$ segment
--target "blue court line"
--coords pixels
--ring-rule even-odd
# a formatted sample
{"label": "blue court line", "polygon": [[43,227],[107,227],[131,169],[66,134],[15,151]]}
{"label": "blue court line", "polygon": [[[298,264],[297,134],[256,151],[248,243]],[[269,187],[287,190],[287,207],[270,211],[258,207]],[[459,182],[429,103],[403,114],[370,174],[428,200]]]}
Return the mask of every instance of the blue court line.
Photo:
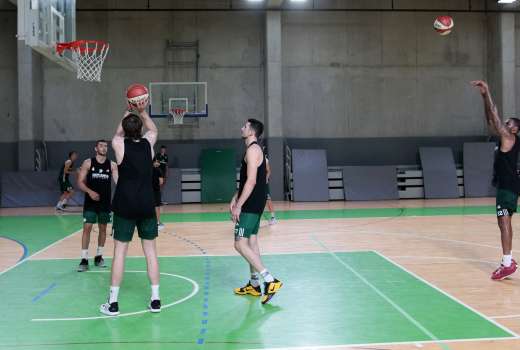
{"label": "blue court line", "polygon": [[21,258],[17,261],[17,263],[27,258],[28,254],[28,249],[26,245],[22,242],[12,238],[1,235],[0,234],[0,238],[3,238],[14,242],[22,246],[23,250],[23,254]]}
{"label": "blue court line", "polygon": [[205,337],[208,330],[209,300],[210,283],[211,271],[210,260],[207,254],[206,250],[199,246],[197,243],[185,238],[172,233],[172,235],[199,250],[204,257],[204,271],[205,269],[204,278],[204,293],[203,303],[202,307],[203,307],[201,323],[201,327],[199,333],[199,337],[196,342],[199,345],[203,345],[205,341]]}
{"label": "blue court line", "polygon": [[32,300],[33,303],[37,301],[46,295],[53,289],[58,285],[54,282],[48,287],[37,295]]}

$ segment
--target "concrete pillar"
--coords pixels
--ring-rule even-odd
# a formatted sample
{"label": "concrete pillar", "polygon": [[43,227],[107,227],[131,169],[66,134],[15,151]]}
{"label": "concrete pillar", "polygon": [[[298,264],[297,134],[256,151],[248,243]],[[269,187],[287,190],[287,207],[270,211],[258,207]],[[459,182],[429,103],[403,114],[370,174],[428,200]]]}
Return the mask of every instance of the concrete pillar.
{"label": "concrete pillar", "polygon": [[266,39],[265,42],[265,86],[266,136],[268,141],[269,157],[272,172],[270,183],[271,197],[275,200],[284,200],[283,191],[284,169],[283,163],[284,147],[283,119],[282,102],[282,34],[281,11],[267,11],[266,15],[265,30]]}
{"label": "concrete pillar", "polygon": [[516,93],[515,74],[515,15],[511,13],[488,14],[488,79],[495,102],[503,119],[516,115],[516,104],[515,97]]}
{"label": "concrete pillar", "polygon": [[19,113],[18,124],[18,170],[23,170],[25,171],[34,170],[34,160],[35,150],[41,143],[43,139],[43,85],[42,58],[22,41],[18,41],[18,109]]}
{"label": "concrete pillar", "polygon": [[502,96],[501,100],[502,114],[505,118],[513,116],[516,114],[515,92],[516,92],[515,85],[515,42],[515,13],[500,13],[499,16],[500,49],[501,57],[500,63],[501,67],[501,82]]}

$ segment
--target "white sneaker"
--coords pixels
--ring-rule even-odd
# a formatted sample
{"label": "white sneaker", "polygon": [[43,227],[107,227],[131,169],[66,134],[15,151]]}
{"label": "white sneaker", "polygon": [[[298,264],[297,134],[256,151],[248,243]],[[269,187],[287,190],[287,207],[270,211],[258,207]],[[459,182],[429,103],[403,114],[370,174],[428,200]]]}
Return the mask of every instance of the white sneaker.
{"label": "white sneaker", "polygon": [[116,302],[110,303],[109,302],[102,304],[100,307],[100,312],[106,315],[111,316],[116,316],[120,314],[118,304],[118,302]]}
{"label": "white sneaker", "polygon": [[278,222],[277,221],[275,217],[271,217],[269,220],[269,225],[274,225]]}
{"label": "white sneaker", "polygon": [[165,226],[164,224],[159,222],[157,226],[158,226],[158,230],[162,230],[166,227]]}

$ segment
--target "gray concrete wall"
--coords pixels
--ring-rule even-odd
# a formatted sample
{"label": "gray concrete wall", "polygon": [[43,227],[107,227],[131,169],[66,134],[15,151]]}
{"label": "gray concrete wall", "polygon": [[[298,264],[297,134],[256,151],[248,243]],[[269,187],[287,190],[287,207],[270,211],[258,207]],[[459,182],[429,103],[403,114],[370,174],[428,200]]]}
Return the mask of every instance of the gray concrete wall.
{"label": "gray concrete wall", "polygon": [[[447,37],[440,37],[431,28],[435,13],[335,12],[284,12],[283,17],[283,88],[284,136],[295,138],[458,136],[482,135],[486,132],[479,98],[466,82],[486,76],[486,15],[456,13],[456,30]],[[263,17],[262,12],[78,12],[78,37],[101,38],[109,41],[113,47],[104,68],[103,82],[96,84],[79,83],[72,75],[51,63],[46,63],[44,71],[45,89],[44,102],[45,138],[50,141],[84,141],[110,137],[124,107],[123,90],[132,82],[160,81],[164,79],[164,42],[168,39],[183,41],[200,40],[201,61],[200,80],[208,81],[209,91],[210,119],[201,121],[198,128],[168,129],[165,122],[160,122],[161,138],[187,140],[232,138],[237,136],[236,127],[248,116],[264,119]],[[147,28],[133,31],[133,39],[129,40],[128,28]]]}
{"label": "gray concrete wall", "polygon": [[438,13],[338,12],[285,12],[283,18],[284,130],[287,138],[388,137],[447,136],[480,135],[485,133],[484,116],[480,101],[480,96],[471,89],[468,81],[486,77],[486,15],[458,13],[454,15],[456,28],[448,37],[439,36],[432,28],[432,21]]}
{"label": "gray concrete wall", "polygon": [[0,87],[0,119],[0,171],[16,170],[17,166],[17,159],[18,119],[18,102],[17,69],[17,42],[15,37],[17,28],[16,23],[16,11],[14,11],[14,6],[6,1],[0,2],[0,9],[9,10],[0,12],[0,54],[0,75],[2,78],[2,83]]}
{"label": "gray concrete wall", "polygon": [[0,0],[0,10],[5,10],[14,11],[16,10],[16,6],[9,0]]}
{"label": "gray concrete wall", "polygon": [[252,117],[264,120],[263,23],[263,13],[257,12],[228,13],[223,12],[78,12],[77,37],[82,38],[107,40],[112,47],[105,64],[102,82],[98,84],[81,83],[70,73],[51,63],[46,62],[44,70],[45,92],[44,98],[45,138],[49,141],[82,141],[111,137],[125,107],[124,90],[130,84],[136,82],[165,81],[164,61],[166,40],[185,41],[199,40],[200,50],[200,80],[209,82],[208,99],[211,117],[200,122],[198,128],[168,129],[165,120],[159,123],[161,138],[187,140],[236,138],[245,118]]}
{"label": "gray concrete wall", "polygon": [[17,154],[18,156],[18,146],[17,142],[0,142],[0,173],[4,171],[15,171],[19,168],[17,167],[18,161]]}
{"label": "gray concrete wall", "polygon": [[[520,92],[520,14],[516,14],[515,17],[515,72],[516,92]],[[520,93],[516,93],[516,117],[520,117]]]}
{"label": "gray concrete wall", "polygon": [[[375,158],[381,164],[415,162],[416,157],[408,150],[433,140],[451,143],[458,139],[487,136],[480,97],[466,84],[469,80],[487,77],[491,67],[488,55],[490,14],[453,12],[456,28],[448,37],[439,37],[432,29],[433,18],[441,12],[389,12],[295,11],[282,13],[282,106],[283,114],[281,142],[286,138],[292,146],[330,149],[333,165],[356,164],[362,160],[354,154],[358,147],[390,150]],[[88,157],[93,140],[111,137],[124,109],[124,88],[134,82],[163,81],[165,76],[164,48],[166,39],[181,41],[200,40],[200,79],[209,83],[210,118],[201,121],[198,128],[169,130],[164,122],[159,123],[161,141],[172,145],[172,153],[181,168],[198,165],[198,150],[208,146],[231,146],[240,151],[239,128],[247,116],[265,120],[265,13],[260,11],[156,12],[78,11],[78,38],[107,40],[112,45],[100,84],[78,82],[74,75],[44,59],[43,88],[44,139],[48,142],[50,168],[58,167],[69,149],[77,148]],[[16,150],[17,119],[16,58],[16,12],[0,12],[0,33],[0,73],[8,83],[0,86],[0,99],[8,108],[0,112],[0,148]],[[467,10],[468,0],[394,0],[394,7],[404,8]],[[322,9],[364,8],[375,9],[391,9],[391,0],[315,0],[316,7]],[[145,8],[148,2],[144,0],[80,0],[77,7]],[[193,7],[192,1],[168,1],[150,0],[151,9]],[[516,67],[520,67],[520,35],[516,35]],[[17,159],[0,153],[0,161],[15,165]],[[484,10],[483,0],[471,0],[472,9]],[[220,1],[214,7],[229,8],[230,1]],[[6,0],[0,0],[0,8],[13,9]],[[403,157],[395,157],[402,147],[407,148]],[[516,94],[516,109],[520,113],[520,96]],[[516,68],[516,85],[520,80],[520,69]],[[520,22],[516,14],[516,33],[520,27]],[[197,7],[206,8],[202,1],[197,1]],[[233,1],[234,8],[244,2]],[[488,8],[496,4],[488,0]]]}
{"label": "gray concrete wall", "polygon": [[18,93],[17,89],[17,67],[16,12],[0,12],[0,49],[0,75],[2,78],[2,83],[0,87],[0,114],[0,142],[15,142],[17,138]]}

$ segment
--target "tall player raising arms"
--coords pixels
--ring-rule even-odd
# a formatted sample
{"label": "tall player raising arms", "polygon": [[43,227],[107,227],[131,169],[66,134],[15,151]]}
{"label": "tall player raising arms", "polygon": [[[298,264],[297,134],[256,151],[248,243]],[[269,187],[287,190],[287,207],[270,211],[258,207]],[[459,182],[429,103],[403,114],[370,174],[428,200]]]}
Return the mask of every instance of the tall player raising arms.
{"label": "tall player raising arms", "polygon": [[[100,311],[107,315],[114,316],[119,314],[118,294],[124,271],[124,265],[129,243],[136,227],[141,241],[144,254],[146,258],[148,275],[151,285],[151,298],[148,307],[151,312],[161,312],[161,305],[159,294],[159,268],[157,256],[155,239],[158,234],[154,197],[152,185],[152,167],[153,147],[157,139],[158,130],[146,110],[148,103],[148,91],[144,86],[136,84],[129,87],[127,91],[130,107],[136,111],[126,112],[112,140],[112,146],[115,152],[119,175],[113,202],[113,208],[114,218],[113,222],[114,254],[111,277],[111,283],[108,301],[100,306]],[[148,130],[142,135],[143,126]]]}

